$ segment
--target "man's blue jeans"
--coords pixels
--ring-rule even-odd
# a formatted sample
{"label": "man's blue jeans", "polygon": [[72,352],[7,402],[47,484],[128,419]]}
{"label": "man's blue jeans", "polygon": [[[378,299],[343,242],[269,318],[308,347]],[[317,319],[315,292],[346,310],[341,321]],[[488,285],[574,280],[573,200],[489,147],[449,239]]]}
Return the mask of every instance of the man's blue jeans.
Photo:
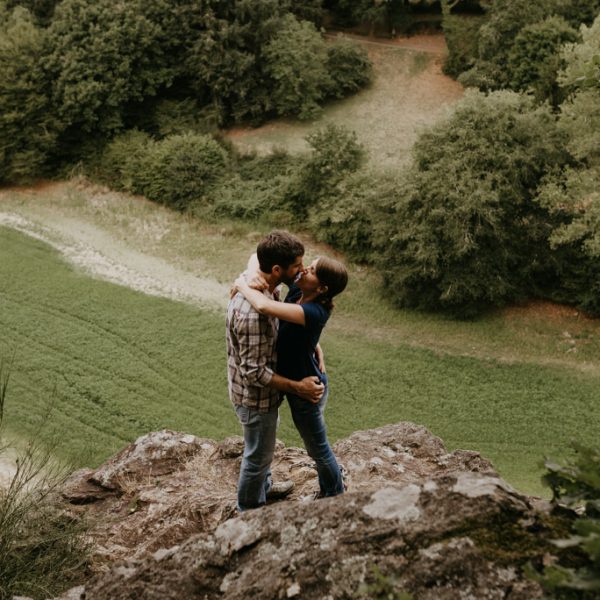
{"label": "man's blue jeans", "polygon": [[326,389],[318,405],[293,395],[286,395],[290,407],[294,423],[304,442],[305,447],[310,457],[315,461],[317,470],[320,489],[320,496],[334,496],[345,492],[341,472],[338,464],[327,439],[325,422],[323,415],[328,395],[327,377],[322,375]]}
{"label": "man's blue jeans", "polygon": [[236,412],[243,429],[244,439],[244,449],[238,485],[238,510],[242,512],[249,509],[258,508],[266,503],[266,495],[272,484],[270,467],[273,459],[278,421],[278,407],[274,407],[268,412],[264,413],[242,406],[235,406]]}

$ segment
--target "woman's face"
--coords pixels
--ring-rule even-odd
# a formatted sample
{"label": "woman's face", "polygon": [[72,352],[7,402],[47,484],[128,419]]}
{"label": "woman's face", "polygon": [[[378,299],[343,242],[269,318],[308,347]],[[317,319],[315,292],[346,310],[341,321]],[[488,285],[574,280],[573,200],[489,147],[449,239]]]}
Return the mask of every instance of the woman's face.
{"label": "woman's face", "polygon": [[321,284],[316,274],[316,266],[319,259],[315,259],[308,267],[300,271],[300,277],[296,283],[303,293],[308,293],[316,291],[321,285]]}

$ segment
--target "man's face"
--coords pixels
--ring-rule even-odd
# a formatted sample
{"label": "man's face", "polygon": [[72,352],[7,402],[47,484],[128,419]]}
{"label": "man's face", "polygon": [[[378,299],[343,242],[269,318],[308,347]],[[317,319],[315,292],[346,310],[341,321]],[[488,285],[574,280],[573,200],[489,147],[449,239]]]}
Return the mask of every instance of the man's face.
{"label": "man's face", "polygon": [[289,286],[293,283],[296,277],[300,271],[304,269],[303,262],[303,255],[297,257],[291,265],[285,271],[281,271],[280,281],[284,283]]}

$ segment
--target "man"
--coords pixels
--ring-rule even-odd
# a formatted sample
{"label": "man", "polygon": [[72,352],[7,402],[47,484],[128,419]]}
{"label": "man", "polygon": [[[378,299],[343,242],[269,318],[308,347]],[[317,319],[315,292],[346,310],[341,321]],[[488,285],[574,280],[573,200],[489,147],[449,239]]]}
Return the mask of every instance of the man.
{"label": "man", "polygon": [[[228,381],[229,394],[243,429],[245,445],[238,486],[238,510],[243,511],[264,505],[268,496],[274,492],[282,494],[291,491],[292,482],[281,489],[271,481],[270,467],[274,452],[281,392],[291,393],[313,402],[318,401],[323,393],[324,387],[317,376],[307,377],[300,381],[294,381],[280,376],[275,372],[276,364],[275,346],[278,326],[277,319],[259,314],[238,292],[229,302],[227,317]],[[281,283],[291,284],[303,267],[304,246],[297,238],[284,231],[273,231],[260,242],[257,248],[257,257],[261,274],[269,286],[265,293],[273,297],[276,287]]]}

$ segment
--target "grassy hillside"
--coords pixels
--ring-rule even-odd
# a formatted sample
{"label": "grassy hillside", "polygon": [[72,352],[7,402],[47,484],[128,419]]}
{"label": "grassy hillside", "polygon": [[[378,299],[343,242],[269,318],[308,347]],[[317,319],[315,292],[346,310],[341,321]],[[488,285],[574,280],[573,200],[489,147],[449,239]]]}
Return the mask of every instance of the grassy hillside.
{"label": "grassy hillside", "polygon": [[[493,315],[476,323],[463,323],[392,309],[375,290],[376,275],[353,267],[351,288],[341,300],[323,339],[333,386],[327,421],[333,440],[353,431],[401,420],[412,420],[427,426],[451,447],[478,450],[493,461],[507,479],[524,490],[539,491],[538,464],[544,454],[562,454],[571,438],[594,443],[600,423],[600,410],[597,405],[600,324],[569,313],[553,318],[524,309]],[[27,435],[44,416],[48,400],[55,399],[51,423],[62,444],[62,454],[78,464],[96,464],[129,441],[150,430],[167,427],[214,438],[240,433],[226,391],[223,313],[150,296],[89,277],[69,265],[47,244],[0,226],[0,279],[6,283],[0,291],[0,355],[16,354],[8,404],[7,423],[18,435]],[[76,214],[104,225],[116,239],[127,235],[134,246],[147,232],[147,227],[132,228],[130,218],[155,222],[158,213],[145,201],[118,196],[104,216],[98,214],[98,194],[71,191],[67,194],[15,194],[3,198],[2,207],[33,213],[51,206],[57,215]],[[236,243],[228,244],[228,226],[201,229],[179,215],[168,215],[166,224],[176,240],[157,242],[153,248],[155,255],[178,254],[177,264],[190,266],[201,251],[212,255],[211,268],[225,280],[238,270],[261,231],[237,230]],[[284,410],[280,437],[288,443],[300,443]],[[312,255],[322,249],[310,246]]]}

